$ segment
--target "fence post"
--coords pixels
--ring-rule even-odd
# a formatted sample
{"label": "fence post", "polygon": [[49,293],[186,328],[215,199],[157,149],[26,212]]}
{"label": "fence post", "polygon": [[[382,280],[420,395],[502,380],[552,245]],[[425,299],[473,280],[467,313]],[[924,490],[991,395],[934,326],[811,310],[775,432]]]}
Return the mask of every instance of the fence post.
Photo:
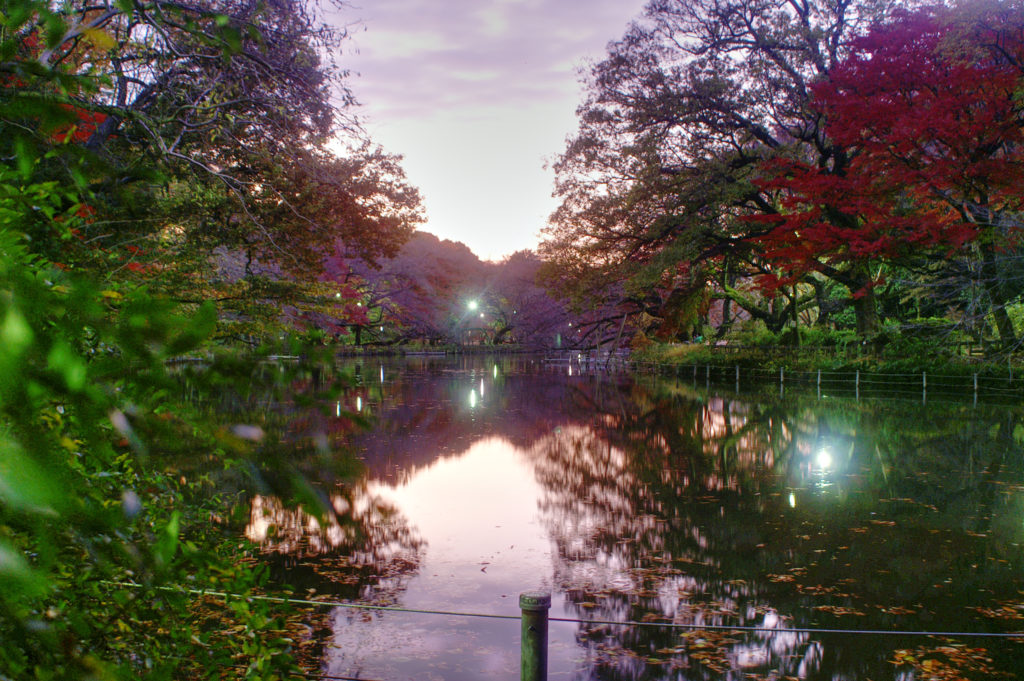
{"label": "fence post", "polygon": [[526,592],[519,595],[519,603],[521,610],[521,681],[547,681],[548,641],[548,614],[551,604],[550,592]]}

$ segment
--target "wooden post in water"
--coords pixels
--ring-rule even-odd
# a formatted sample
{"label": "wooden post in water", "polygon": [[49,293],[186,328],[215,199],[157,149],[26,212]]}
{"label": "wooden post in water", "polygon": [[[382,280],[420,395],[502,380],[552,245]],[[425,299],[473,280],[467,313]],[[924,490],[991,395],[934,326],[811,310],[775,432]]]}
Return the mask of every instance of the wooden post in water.
{"label": "wooden post in water", "polygon": [[550,592],[526,592],[519,595],[519,603],[521,610],[521,681],[547,681],[548,644],[548,614],[551,604]]}
{"label": "wooden post in water", "polygon": [[855,380],[855,390],[856,398],[859,399],[859,385],[860,381],[859,376],[859,370],[856,371]]}
{"label": "wooden post in water", "polygon": [[735,365],[735,374],[736,392],[739,392],[740,386],[740,370],[739,365]]}

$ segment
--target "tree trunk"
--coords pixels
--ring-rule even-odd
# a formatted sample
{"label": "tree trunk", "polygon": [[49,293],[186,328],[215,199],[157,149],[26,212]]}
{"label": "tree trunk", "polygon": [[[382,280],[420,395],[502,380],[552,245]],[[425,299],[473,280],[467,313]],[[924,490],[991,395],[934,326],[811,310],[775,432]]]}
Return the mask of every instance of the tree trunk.
{"label": "tree trunk", "polygon": [[1012,348],[1017,342],[1015,331],[1012,321],[1006,311],[1005,306],[1001,305],[993,305],[992,313],[1000,339],[1003,348]]}
{"label": "tree trunk", "polygon": [[1006,294],[990,247],[982,246],[982,253],[983,257],[981,270],[982,284],[988,296],[991,307],[991,311],[1003,348],[1011,348],[1016,344],[1017,340],[1012,321],[1006,311],[1006,305],[1013,297]]}
{"label": "tree trunk", "polygon": [[792,290],[791,317],[793,324],[793,346],[800,346],[799,325],[799,304],[797,284],[794,283]]}
{"label": "tree trunk", "polygon": [[856,324],[857,332],[860,337],[865,338],[875,335],[879,331],[880,325],[874,291],[870,288],[860,290],[861,296],[854,296],[853,303],[856,320]]}

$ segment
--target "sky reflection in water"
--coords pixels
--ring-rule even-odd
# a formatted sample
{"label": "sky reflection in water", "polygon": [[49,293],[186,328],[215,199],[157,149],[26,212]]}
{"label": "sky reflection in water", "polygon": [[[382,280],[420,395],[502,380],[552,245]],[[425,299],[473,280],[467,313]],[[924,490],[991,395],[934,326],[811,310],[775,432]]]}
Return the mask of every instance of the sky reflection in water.
{"label": "sky reflection in water", "polygon": [[[412,608],[518,615],[517,594],[542,587],[553,590],[552,616],[592,620],[671,621],[700,624],[927,630],[1017,631],[1023,628],[1024,472],[1019,408],[817,399],[813,396],[751,397],[663,379],[616,380],[569,366],[466,360],[461,365],[438,362],[361,368],[372,379],[344,399],[378,418],[374,431],[353,437],[353,445],[366,463],[366,476],[332,497],[336,511],[358,521],[321,528],[307,516],[258,499],[249,535],[300,558],[284,579],[326,594]],[[551,679],[845,679],[1016,678],[1024,644],[987,640],[746,633],[552,623]],[[325,665],[327,674],[372,679],[518,679],[518,621],[337,610]]]}

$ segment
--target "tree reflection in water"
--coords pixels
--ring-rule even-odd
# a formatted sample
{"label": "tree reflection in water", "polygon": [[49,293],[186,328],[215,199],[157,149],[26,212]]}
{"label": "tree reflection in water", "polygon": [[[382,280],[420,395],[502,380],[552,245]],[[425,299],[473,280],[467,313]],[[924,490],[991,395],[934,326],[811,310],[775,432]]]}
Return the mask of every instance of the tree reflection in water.
{"label": "tree reflection in water", "polygon": [[[540,506],[555,547],[555,585],[565,592],[568,611],[583,620],[665,622],[688,624],[895,630],[1013,631],[1024,614],[1021,604],[1022,434],[1018,414],[960,408],[800,401],[743,402],[693,393],[678,384],[655,381],[613,394],[583,384],[575,389],[576,421],[539,441],[531,450],[537,476],[546,490]],[[797,633],[755,634],[582,624],[576,638],[588,656],[581,678],[621,679],[716,678],[887,678],[893,675],[894,649],[922,647],[922,640],[821,635]],[[925,645],[915,659],[926,670],[946,670],[956,678],[985,678],[1019,668],[1021,645],[1002,643],[982,654],[988,642],[965,641],[972,647]]]}
{"label": "tree reflection in water", "polygon": [[278,564],[287,568],[287,579],[294,585],[316,584],[317,591],[325,592],[325,584],[335,585],[331,593],[349,598],[358,598],[380,604],[394,602],[403,580],[417,568],[422,542],[409,527],[407,520],[392,507],[376,498],[366,496],[359,491],[350,488],[332,495],[330,501],[335,514],[319,518],[299,508],[285,508],[278,498],[256,495],[252,501],[250,522],[245,531],[247,538],[261,545],[265,552],[279,557]]}
{"label": "tree reflection in water", "polygon": [[[366,465],[363,477],[343,487],[325,487],[338,520],[322,523],[261,496],[254,507],[249,530],[253,539],[267,538],[293,584],[356,598],[421,605],[437,600],[416,590],[436,589],[439,577],[416,570],[430,559],[416,518],[366,499],[368,490],[407,485],[443,460],[456,467],[479,442],[502,443],[539,484],[536,504],[540,525],[525,517],[517,531],[542,531],[550,542],[550,556],[516,556],[555,589],[556,617],[697,625],[944,631],[1017,631],[1024,620],[1024,456],[1020,408],[825,399],[812,395],[741,396],[658,378],[618,379],[534,364],[463,359],[459,364],[426,362],[398,367],[364,366],[356,386],[301,423],[322,431],[344,421],[330,410],[340,403],[376,420],[371,431],[344,435]],[[584,679],[834,679],[1013,678],[1024,665],[1023,643],[965,638],[950,642],[924,638],[666,629],[585,623],[576,626],[574,649],[552,648],[553,673]],[[474,582],[459,607],[490,612],[508,593],[491,593],[503,564],[444,568]],[[335,627],[377,627],[385,638],[412,625],[408,619],[361,621],[337,617]],[[478,645],[514,646],[511,639],[478,634]],[[408,663],[426,675],[426,651]],[[438,499],[434,517],[444,517],[446,499]],[[451,678],[475,678],[469,668]]]}

